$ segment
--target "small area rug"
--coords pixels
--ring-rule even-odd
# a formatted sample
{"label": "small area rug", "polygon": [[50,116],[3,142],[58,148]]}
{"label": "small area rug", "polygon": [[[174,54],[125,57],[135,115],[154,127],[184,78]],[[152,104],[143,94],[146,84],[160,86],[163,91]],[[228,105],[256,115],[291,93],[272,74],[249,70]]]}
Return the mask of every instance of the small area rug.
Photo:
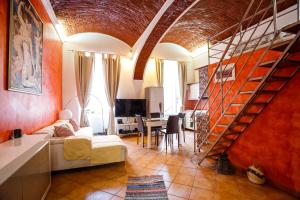
{"label": "small area rug", "polygon": [[160,175],[152,175],[150,176],[130,177],[129,176],[128,181],[126,195],[125,200],[168,200],[167,192],[163,179],[164,178]]}

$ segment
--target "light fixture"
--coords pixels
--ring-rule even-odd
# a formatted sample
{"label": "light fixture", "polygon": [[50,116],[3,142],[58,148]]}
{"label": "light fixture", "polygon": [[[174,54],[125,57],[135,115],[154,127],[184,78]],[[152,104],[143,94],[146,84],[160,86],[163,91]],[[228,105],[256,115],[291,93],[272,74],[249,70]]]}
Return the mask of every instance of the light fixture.
{"label": "light fixture", "polygon": [[91,53],[89,52],[85,52],[85,56],[88,57],[92,56],[91,55]]}

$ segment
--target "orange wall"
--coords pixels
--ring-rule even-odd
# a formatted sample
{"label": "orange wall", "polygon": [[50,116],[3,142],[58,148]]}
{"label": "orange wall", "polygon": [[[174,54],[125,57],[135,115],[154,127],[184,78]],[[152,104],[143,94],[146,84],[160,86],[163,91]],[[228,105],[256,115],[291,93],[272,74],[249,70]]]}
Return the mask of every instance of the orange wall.
{"label": "orange wall", "polygon": [[9,0],[2,0],[0,6],[0,17],[1,21],[0,26],[0,143],[8,139],[12,130],[16,128],[21,128],[23,132],[29,134],[42,127],[50,124],[58,118],[58,113],[61,107],[62,68],[62,44],[59,40],[57,35],[43,6],[42,5],[40,0],[31,0],[31,1],[44,23],[43,44],[43,61],[42,65],[43,73],[43,92],[41,96],[9,91],[7,89],[8,48],[9,42]]}
{"label": "orange wall", "polygon": [[[292,192],[296,192],[300,193],[300,119],[300,73],[298,73],[273,100],[253,122],[246,130],[237,141],[229,150],[229,158],[235,166],[245,169],[254,162],[258,164],[263,170],[268,180],[274,184],[282,188]],[[229,103],[238,88],[245,79],[261,54],[263,50],[258,50],[251,59],[245,70],[234,83],[233,90],[225,100],[225,104]],[[272,60],[279,56],[278,52],[269,52],[263,61]],[[236,65],[236,73],[241,69],[243,61],[248,58],[246,53]],[[210,113],[216,109],[216,105],[220,102],[220,97],[213,105],[210,97]],[[257,83],[247,84],[247,90],[254,88]],[[261,75],[265,73],[263,69],[258,70],[260,71],[256,71],[255,76]],[[225,91],[234,82],[230,81],[225,83]],[[239,96],[236,102],[245,102],[245,97]],[[212,75],[214,66],[210,66],[208,75]],[[220,121],[223,123],[228,123],[229,119],[224,118]],[[238,112],[238,108],[229,110],[229,112]],[[219,115],[218,114],[213,118],[211,123],[216,120]],[[211,92],[213,85],[210,85]]]}

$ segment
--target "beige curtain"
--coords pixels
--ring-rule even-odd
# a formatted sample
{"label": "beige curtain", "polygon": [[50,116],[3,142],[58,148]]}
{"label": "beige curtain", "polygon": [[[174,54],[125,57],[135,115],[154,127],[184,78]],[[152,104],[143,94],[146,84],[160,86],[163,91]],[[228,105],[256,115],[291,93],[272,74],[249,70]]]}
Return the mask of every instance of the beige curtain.
{"label": "beige curtain", "polygon": [[115,101],[117,94],[119,83],[121,66],[120,65],[120,56],[105,54],[103,56],[103,68],[105,83],[105,89],[108,102],[110,108],[109,111],[109,119],[108,134],[115,134],[114,111]]}
{"label": "beige curtain", "polygon": [[87,57],[81,52],[75,52],[75,57],[74,61],[75,67],[75,74],[77,91],[77,95],[81,109],[80,126],[82,127],[89,126],[88,118],[86,110],[87,105],[88,105],[90,94],[92,78],[92,74],[94,69],[94,54],[90,55],[92,56]]}
{"label": "beige curtain", "polygon": [[159,59],[156,58],[155,61],[156,71],[156,75],[157,79],[158,87],[163,87],[163,75],[164,77],[163,73],[164,69],[163,71],[163,60]]}
{"label": "beige curtain", "polygon": [[187,76],[187,64],[184,62],[178,62],[178,71],[179,81],[179,85],[181,101],[181,111],[184,111],[185,107],[184,107],[186,92]]}

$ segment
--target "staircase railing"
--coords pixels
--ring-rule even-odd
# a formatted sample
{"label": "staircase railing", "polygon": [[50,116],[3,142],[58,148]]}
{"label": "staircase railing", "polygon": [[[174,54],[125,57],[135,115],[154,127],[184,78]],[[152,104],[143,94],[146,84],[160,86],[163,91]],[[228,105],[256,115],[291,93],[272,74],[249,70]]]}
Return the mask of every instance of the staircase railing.
{"label": "staircase railing", "polygon": [[[264,45],[266,46],[251,72],[251,76],[267,53],[270,47],[279,36],[277,29],[277,5],[284,1],[280,1],[272,0],[272,4],[265,8],[261,8],[264,0],[260,0],[259,2],[252,0],[239,23],[209,38],[207,42],[208,46],[208,61],[209,67],[213,60],[216,66],[212,73],[205,88],[202,92],[194,108],[192,115],[194,122],[194,150],[195,152],[197,147],[200,152],[202,145],[208,142],[207,140],[208,136],[212,133],[239,93],[243,88],[247,81],[244,81],[235,93],[231,99],[230,103],[224,103],[230,92],[234,92],[233,87],[236,81],[232,81],[231,85],[224,87],[224,83],[228,80],[229,76],[223,77],[223,70],[230,74],[234,71],[234,67],[230,68],[228,72],[227,68],[234,58],[234,63],[238,63],[243,55],[247,52],[247,57],[244,61],[241,68],[236,72],[235,79],[237,80],[244,71],[256,50],[261,49]],[[196,129],[196,110],[202,110],[208,107],[208,105],[214,105],[215,109],[213,110],[209,108],[207,125],[209,127],[209,133],[196,145],[197,136]],[[232,36],[225,40],[217,40],[221,35],[233,29],[234,29]],[[266,16],[273,10],[273,18],[265,20]],[[213,82],[217,73],[219,74],[218,81],[212,85]],[[261,42],[268,37],[272,38],[265,44]],[[255,44],[249,48],[246,47],[252,42]],[[207,100],[203,100],[204,95],[208,96]],[[256,20],[259,18],[255,25],[253,25],[255,18]],[[214,122],[211,121],[216,116],[217,120]],[[273,24],[274,30],[270,29],[272,24]],[[220,55],[222,57],[216,57]],[[215,115],[219,113],[219,116]]]}

